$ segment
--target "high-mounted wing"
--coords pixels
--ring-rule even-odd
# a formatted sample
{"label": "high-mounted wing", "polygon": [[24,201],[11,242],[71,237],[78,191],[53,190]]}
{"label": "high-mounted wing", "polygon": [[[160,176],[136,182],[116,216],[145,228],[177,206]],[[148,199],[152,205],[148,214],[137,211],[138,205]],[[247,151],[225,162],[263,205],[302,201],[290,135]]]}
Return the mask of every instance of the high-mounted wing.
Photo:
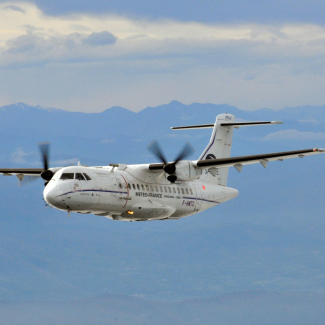
{"label": "high-mounted wing", "polygon": [[41,177],[42,172],[44,172],[44,169],[40,168],[41,169],[22,169],[19,168],[15,169],[0,169],[0,174],[2,174],[5,176],[9,176],[16,175],[20,181],[24,181],[23,180],[25,176],[30,176],[30,178],[35,179],[38,177]]}
{"label": "high-mounted wing", "polygon": [[315,149],[310,149],[291,151],[272,153],[256,155],[235,157],[216,159],[207,159],[194,162],[195,166],[199,168],[205,169],[216,168],[225,168],[233,166],[239,171],[241,171],[242,166],[245,165],[260,163],[266,168],[268,162],[277,160],[281,161],[285,159],[296,158],[302,158],[306,156],[318,154],[325,153],[325,149],[313,148]]}
{"label": "high-mounted wing", "polygon": [[2,174],[6,176],[16,175],[41,176],[41,173],[45,170],[41,168],[33,169],[23,169],[19,168],[15,169],[10,169],[6,168],[8,169],[0,169],[0,174]]}

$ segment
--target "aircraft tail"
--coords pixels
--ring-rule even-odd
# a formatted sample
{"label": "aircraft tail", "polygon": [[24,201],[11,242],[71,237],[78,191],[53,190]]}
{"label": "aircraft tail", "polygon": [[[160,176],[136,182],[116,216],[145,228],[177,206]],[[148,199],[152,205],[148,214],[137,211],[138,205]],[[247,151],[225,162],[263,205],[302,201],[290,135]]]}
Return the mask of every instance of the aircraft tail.
{"label": "aircraft tail", "polygon": [[[194,125],[190,126],[172,127],[171,129],[177,130],[192,129],[214,128],[209,143],[199,158],[199,160],[229,158],[231,153],[232,140],[233,134],[233,129],[241,127],[252,126],[276,124],[280,124],[283,122],[277,121],[242,122],[235,122],[235,115],[225,113],[217,116],[215,124]],[[228,167],[224,168],[212,168],[204,170],[201,179],[215,183],[223,186],[227,186],[228,171]]]}
{"label": "aircraft tail", "polygon": [[[209,143],[199,158],[199,160],[212,159],[229,158],[231,153],[232,142],[233,134],[233,126],[232,124],[235,120],[235,116],[231,114],[221,114],[217,116],[216,121],[213,127],[213,131]],[[204,169],[202,174],[201,179],[215,183],[223,186],[227,185],[228,172],[228,168],[222,168],[220,169],[216,168],[209,171]]]}

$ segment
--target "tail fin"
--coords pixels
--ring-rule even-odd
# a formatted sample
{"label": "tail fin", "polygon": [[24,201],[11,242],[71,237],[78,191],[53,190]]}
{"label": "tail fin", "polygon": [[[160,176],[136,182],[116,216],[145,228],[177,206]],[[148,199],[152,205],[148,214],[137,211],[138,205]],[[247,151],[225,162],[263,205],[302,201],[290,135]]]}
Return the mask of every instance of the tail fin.
{"label": "tail fin", "polygon": [[[228,123],[230,124],[235,121],[235,116],[231,114],[219,114],[216,119],[210,141],[208,145],[200,156],[199,160],[208,159],[213,159],[226,158],[230,157],[231,151],[233,132],[233,125],[227,125]],[[210,172],[204,169],[201,179],[212,182],[217,183],[220,185],[225,186],[227,185],[228,172],[228,168],[220,168],[222,169],[217,169]]]}
{"label": "tail fin", "polygon": [[[283,122],[277,121],[242,122],[235,122],[235,116],[231,114],[221,114],[217,116],[215,124],[210,124],[186,126],[172,127],[171,129],[175,130],[194,129],[213,128],[213,130],[210,141],[208,145],[200,156],[199,160],[212,159],[229,158],[231,153],[232,140],[233,134],[233,129],[241,127],[264,125],[280,124]],[[227,186],[228,168],[211,168],[208,170],[204,170],[201,179],[215,183],[223,186]]]}

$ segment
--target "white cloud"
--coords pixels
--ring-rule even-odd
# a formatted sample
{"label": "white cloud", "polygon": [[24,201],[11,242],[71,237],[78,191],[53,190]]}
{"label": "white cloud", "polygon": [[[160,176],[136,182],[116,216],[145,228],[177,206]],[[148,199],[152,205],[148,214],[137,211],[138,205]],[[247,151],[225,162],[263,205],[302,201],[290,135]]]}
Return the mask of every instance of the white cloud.
{"label": "white cloud", "polygon": [[1,8],[1,10],[10,10],[22,13],[26,13],[25,12],[21,7],[14,5],[8,5],[6,6]]}
{"label": "white cloud", "polygon": [[11,160],[15,163],[19,164],[23,164],[26,163],[26,159],[25,159],[29,154],[25,152],[22,148],[17,148],[12,154],[11,156]]}
{"label": "white cloud", "polygon": [[287,23],[282,25],[242,24],[208,24],[167,20],[150,21],[133,19],[115,15],[101,15],[71,14],[60,16],[50,16],[45,14],[32,2],[7,2],[0,5],[0,105],[21,101],[77,111],[100,111],[116,104],[135,110],[168,102],[175,99],[185,103],[198,102],[226,103],[249,110],[265,107],[276,108],[308,104],[321,106],[325,101],[323,86],[325,82],[325,27],[316,25]]}
{"label": "white cloud", "polygon": [[262,139],[263,140],[281,140],[279,141],[286,140],[294,140],[298,141],[313,140],[324,140],[325,138],[325,133],[323,132],[301,132],[295,129],[290,129],[288,130],[280,131],[273,133],[268,134],[267,136]]}
{"label": "white cloud", "polygon": [[[165,68],[165,59],[176,58],[175,62],[169,61],[172,66],[179,65],[181,61],[183,67],[199,61],[219,66],[228,65],[238,66],[254,62],[259,65],[310,58],[321,55],[325,56],[325,29],[319,26],[311,25],[297,25],[292,24],[276,26],[249,24],[243,25],[214,25],[190,22],[186,23],[174,21],[139,21],[112,15],[82,15],[48,16],[42,13],[36,5],[27,2],[15,3],[8,2],[0,6],[0,65],[4,67],[16,64],[20,66],[34,64],[56,62],[91,62],[116,60],[161,60],[159,68]],[[257,74],[252,71],[244,76],[250,81]],[[93,49],[98,46],[107,48]]]}

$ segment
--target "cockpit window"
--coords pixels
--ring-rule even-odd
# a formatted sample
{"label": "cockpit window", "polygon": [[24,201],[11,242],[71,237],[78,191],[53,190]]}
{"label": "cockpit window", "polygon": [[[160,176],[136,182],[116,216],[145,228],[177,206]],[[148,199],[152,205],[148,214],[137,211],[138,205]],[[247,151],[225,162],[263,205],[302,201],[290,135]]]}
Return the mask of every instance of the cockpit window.
{"label": "cockpit window", "polygon": [[75,175],[75,179],[81,180],[85,180],[84,176],[80,173],[76,173]]}
{"label": "cockpit window", "polygon": [[60,179],[63,180],[70,179],[74,179],[74,173],[63,173]]}
{"label": "cockpit window", "polygon": [[87,181],[88,180],[89,181],[90,179],[91,181],[91,179],[88,174],[84,173],[83,174]]}

